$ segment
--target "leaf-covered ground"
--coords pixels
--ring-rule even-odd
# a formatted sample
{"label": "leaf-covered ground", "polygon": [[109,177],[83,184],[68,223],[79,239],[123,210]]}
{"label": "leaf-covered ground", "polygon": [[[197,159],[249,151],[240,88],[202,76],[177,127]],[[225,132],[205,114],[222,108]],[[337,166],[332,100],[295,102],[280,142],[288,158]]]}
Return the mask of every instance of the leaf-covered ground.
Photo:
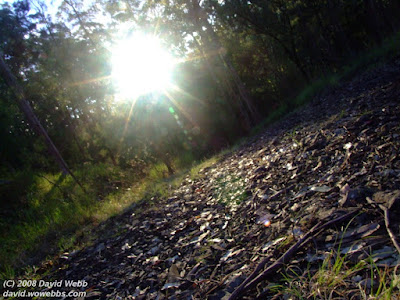
{"label": "leaf-covered ground", "polygon": [[100,237],[89,247],[63,255],[56,261],[45,279],[71,279],[88,281],[88,286],[82,289],[88,292],[88,297],[107,299],[253,299],[369,299],[376,297],[395,299],[399,298],[400,226],[400,59],[396,58],[387,64],[366,73],[314,99],[310,104],[271,127],[213,165],[201,170],[196,180],[186,177],[178,189],[171,191],[169,197],[155,200],[153,205],[143,204],[107,221],[99,226]]}

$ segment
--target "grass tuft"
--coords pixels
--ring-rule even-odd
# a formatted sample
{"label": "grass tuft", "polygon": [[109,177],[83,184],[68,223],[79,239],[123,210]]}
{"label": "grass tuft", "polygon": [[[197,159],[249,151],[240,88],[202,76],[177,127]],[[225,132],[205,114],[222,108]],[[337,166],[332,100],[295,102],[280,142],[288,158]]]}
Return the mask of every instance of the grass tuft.
{"label": "grass tuft", "polygon": [[[325,253],[325,257],[317,269],[309,263],[307,267],[303,272],[298,266],[299,272],[290,266],[282,274],[283,279],[281,284],[273,286],[276,293],[288,296],[294,296],[298,299],[383,299],[399,299],[400,293],[400,280],[397,271],[398,266],[392,270],[386,267],[382,268],[378,267],[374,261],[373,255],[369,255],[367,258],[355,263],[348,257],[347,253],[341,254],[342,239],[340,239],[337,247],[329,252]],[[342,236],[343,237],[354,218],[344,228]]]}

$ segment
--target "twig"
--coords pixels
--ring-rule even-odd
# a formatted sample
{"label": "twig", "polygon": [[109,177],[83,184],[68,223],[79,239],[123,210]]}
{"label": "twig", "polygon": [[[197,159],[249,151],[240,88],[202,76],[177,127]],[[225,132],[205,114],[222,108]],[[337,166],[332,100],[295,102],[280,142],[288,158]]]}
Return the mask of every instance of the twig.
{"label": "twig", "polygon": [[294,187],[294,185],[291,185],[287,187],[280,190],[274,194],[269,197],[268,200],[269,201],[275,200],[275,198],[276,198],[282,194],[285,193]]}
{"label": "twig", "polygon": [[263,280],[269,275],[276,272],[283,264],[287,263],[292,256],[296,253],[298,249],[305,245],[309,239],[314,237],[323,229],[333,224],[344,220],[348,218],[353,215],[357,211],[353,211],[346,214],[327,222],[323,224],[322,221],[319,222],[312,228],[295,244],[291,247],[277,260],[270,266],[257,276],[259,272],[270,259],[270,257],[265,258],[256,268],[252,273],[232,294],[229,299],[230,300],[236,299],[242,295],[244,291],[249,290]]}
{"label": "twig", "polygon": [[395,236],[391,230],[389,226],[390,226],[389,212],[388,208],[382,205],[379,205],[379,207],[383,210],[384,214],[384,217],[386,229],[388,233],[389,237],[390,237],[392,242],[399,253],[400,255],[400,247],[395,238]]}
{"label": "twig", "polygon": [[186,279],[190,280],[192,277],[193,275],[194,277],[196,272],[197,274],[197,270],[201,264],[200,262],[196,264],[186,276]]}
{"label": "twig", "polygon": [[[43,175],[39,174],[36,175],[39,177],[41,177],[47,181],[51,184],[57,187],[58,188],[60,188],[58,184],[49,179]],[[63,174],[62,176],[64,176]]]}
{"label": "twig", "polygon": [[230,275],[229,273],[228,275],[224,276],[215,286],[210,289],[205,293],[205,297],[212,293],[215,290],[221,286],[222,286],[225,281]]}
{"label": "twig", "polygon": [[[265,258],[259,263],[254,271],[250,275],[232,294],[229,300],[237,299],[245,290],[249,289],[255,285],[260,281],[261,276],[264,276],[265,271],[260,274],[259,273],[270,260],[274,256],[270,256]],[[292,256],[297,250],[310,236],[315,230],[315,229],[321,225],[321,223],[319,223],[315,226],[306,234],[295,244],[289,249],[276,261],[268,268],[265,270],[269,273],[274,271],[278,268]]]}

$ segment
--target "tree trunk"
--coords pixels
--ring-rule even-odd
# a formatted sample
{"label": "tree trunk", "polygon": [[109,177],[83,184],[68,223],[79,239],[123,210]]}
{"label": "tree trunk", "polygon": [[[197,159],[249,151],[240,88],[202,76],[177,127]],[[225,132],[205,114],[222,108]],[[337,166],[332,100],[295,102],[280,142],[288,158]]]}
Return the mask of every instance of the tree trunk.
{"label": "tree trunk", "polygon": [[43,137],[48,148],[49,153],[54,157],[64,175],[68,174],[72,176],[76,183],[83,188],[83,187],[71,171],[64,160],[56,147],[48,135],[46,131],[35,114],[30,104],[26,99],[23,91],[21,87],[18,83],[16,78],[11,72],[6,64],[3,59],[3,53],[0,52],[0,73],[6,83],[16,96],[16,100],[17,104],[20,109],[24,114],[33,130],[40,136]]}

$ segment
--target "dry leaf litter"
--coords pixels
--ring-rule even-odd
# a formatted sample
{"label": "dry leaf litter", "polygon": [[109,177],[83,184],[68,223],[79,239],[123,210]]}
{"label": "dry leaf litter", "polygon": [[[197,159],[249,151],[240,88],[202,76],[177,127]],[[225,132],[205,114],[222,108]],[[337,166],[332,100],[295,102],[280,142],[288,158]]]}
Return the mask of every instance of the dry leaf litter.
{"label": "dry leaf litter", "polygon": [[[186,177],[178,188],[167,198],[155,199],[155,206],[143,203],[99,226],[100,237],[89,247],[61,255],[46,279],[70,279],[87,281],[88,299],[256,299],[297,299],[296,295],[275,287],[297,283],[302,291],[311,298],[360,299],[376,287],[378,269],[386,269],[389,281],[398,276],[400,232],[400,59],[372,70],[315,98],[312,103],[293,113],[209,167],[201,170],[197,179]],[[331,290],[318,285],[319,280],[312,280],[321,270],[321,266],[331,265],[344,256],[349,264],[367,266],[358,272],[354,270]],[[289,254],[277,269],[249,285],[251,273],[258,276],[285,254]],[[342,216],[343,220],[311,232],[312,227]],[[399,283],[392,288],[394,297],[399,297]],[[300,246],[292,253],[286,253],[297,241]]]}

